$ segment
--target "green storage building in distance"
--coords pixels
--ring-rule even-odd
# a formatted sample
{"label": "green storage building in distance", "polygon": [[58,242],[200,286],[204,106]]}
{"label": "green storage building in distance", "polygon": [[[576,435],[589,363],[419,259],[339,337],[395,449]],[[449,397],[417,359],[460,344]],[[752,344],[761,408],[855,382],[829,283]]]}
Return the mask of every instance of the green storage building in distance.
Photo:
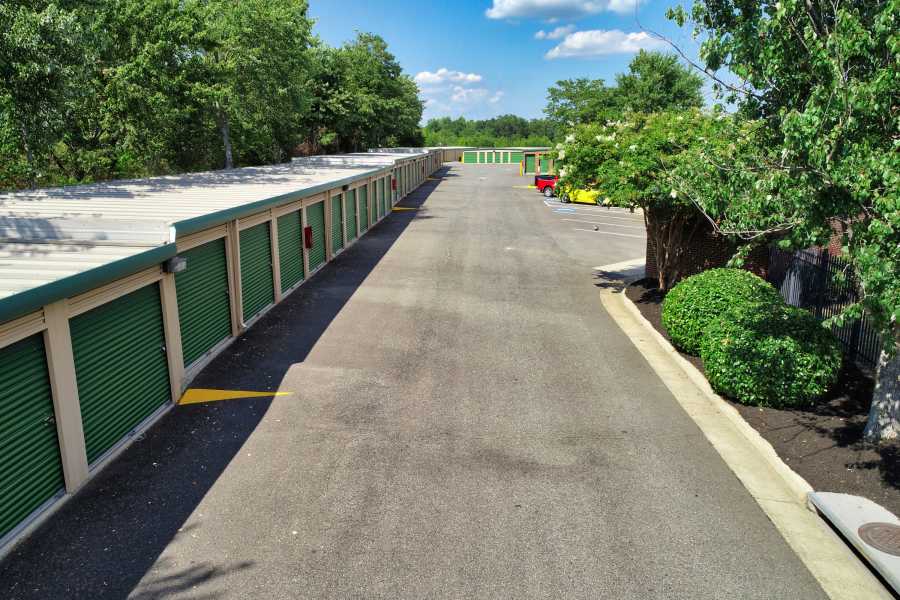
{"label": "green storage building in distance", "polygon": [[522,175],[539,174],[553,174],[555,171],[555,167],[551,152],[546,148],[540,149],[531,149],[524,152]]}
{"label": "green storage building in distance", "polygon": [[549,148],[519,147],[504,147],[500,148],[468,148],[461,151],[462,163],[469,164],[513,164],[524,166],[523,161],[526,155],[530,152],[540,152],[545,153],[549,152]]}

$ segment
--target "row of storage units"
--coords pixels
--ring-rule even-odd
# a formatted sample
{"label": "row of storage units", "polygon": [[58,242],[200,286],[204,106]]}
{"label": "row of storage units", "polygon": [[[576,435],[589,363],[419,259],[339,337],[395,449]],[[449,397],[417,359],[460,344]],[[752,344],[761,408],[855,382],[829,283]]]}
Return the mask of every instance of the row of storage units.
{"label": "row of storage units", "polygon": [[[404,152],[304,158],[287,165],[15,194],[0,197],[7,211],[0,237],[14,240],[0,245],[0,471],[0,554],[79,487],[178,400],[190,380],[238,335],[391,212],[392,207],[441,166],[441,152]],[[169,237],[154,245],[147,244],[159,230]]]}

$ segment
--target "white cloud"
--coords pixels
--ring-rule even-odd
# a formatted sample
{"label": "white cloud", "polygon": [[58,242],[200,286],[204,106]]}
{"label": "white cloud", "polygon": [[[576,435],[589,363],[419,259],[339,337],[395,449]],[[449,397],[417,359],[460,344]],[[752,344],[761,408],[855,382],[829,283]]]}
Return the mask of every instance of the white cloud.
{"label": "white cloud", "polygon": [[424,120],[439,116],[466,116],[472,118],[483,118],[496,115],[505,92],[483,85],[483,75],[440,68],[434,72],[424,71],[417,74],[414,78],[419,86],[420,97],[424,104]]}
{"label": "white cloud", "polygon": [[450,101],[461,104],[470,104],[479,102],[487,98],[490,92],[485,88],[465,88],[461,86],[453,86]]}
{"label": "white cloud", "polygon": [[543,19],[552,21],[563,18],[570,19],[593,15],[606,11],[626,14],[634,10],[643,0],[493,0],[493,4],[486,12],[486,16],[493,19],[509,19],[524,18]]}
{"label": "white cloud", "polygon": [[615,29],[613,30],[591,30],[577,32],[567,35],[564,41],[546,53],[545,58],[552,59],[577,57],[582,58],[594,57],[612,54],[635,53],[642,49],[650,49],[662,47],[666,44],[645,32],[632,32],[628,33]]}
{"label": "white cloud", "polygon": [[563,38],[575,30],[575,25],[559,26],[548,32],[540,30],[534,34],[534,38],[540,40],[554,40]]}
{"label": "white cloud", "polygon": [[418,84],[429,85],[437,85],[449,82],[456,82],[465,84],[478,83],[484,78],[480,75],[475,73],[467,73],[441,68],[434,72],[424,71],[419,73],[414,77],[414,81]]}

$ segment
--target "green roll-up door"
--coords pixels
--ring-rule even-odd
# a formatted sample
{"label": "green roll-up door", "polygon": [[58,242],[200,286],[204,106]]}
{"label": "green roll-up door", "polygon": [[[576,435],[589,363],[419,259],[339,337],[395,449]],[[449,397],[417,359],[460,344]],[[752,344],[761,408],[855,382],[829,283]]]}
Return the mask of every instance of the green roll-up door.
{"label": "green roll-up door", "polygon": [[309,250],[309,266],[310,270],[314,270],[326,261],[325,222],[325,201],[310,205],[306,209],[306,214],[308,222],[308,226],[312,228],[313,242],[313,246]]}
{"label": "green roll-up door", "polygon": [[359,195],[360,225],[360,231],[366,231],[369,226],[369,214],[368,191],[368,185],[358,188]]}
{"label": "green roll-up door", "polygon": [[354,240],[358,234],[356,189],[347,192],[345,196],[345,216],[347,236],[347,240],[350,241]]}
{"label": "green roll-up door", "polygon": [[535,173],[535,155],[526,155],[525,158],[526,163],[525,164],[525,173]]}
{"label": "green roll-up door", "polygon": [[271,236],[268,221],[240,231],[240,254],[243,318],[245,322],[251,319],[267,306],[274,302],[274,280],[272,266]]}
{"label": "green roll-up door", "polygon": [[472,164],[477,162],[477,152],[469,152],[467,151],[463,153],[463,162],[468,164]]}
{"label": "green roll-up door", "polygon": [[332,253],[335,254],[344,247],[344,219],[343,194],[339,194],[331,198],[332,240]]}
{"label": "green roll-up door", "polygon": [[60,491],[64,484],[51,391],[42,334],[35,334],[0,350],[0,455],[0,538],[16,527],[19,523]]}
{"label": "green roll-up door", "polygon": [[510,158],[510,162],[513,163],[519,163],[522,161],[523,157],[523,153],[521,152],[512,152]]}
{"label": "green roll-up door", "polygon": [[304,279],[303,245],[301,215],[299,210],[282,216],[277,219],[278,231],[278,241],[280,276],[281,290],[287,291]]}
{"label": "green roll-up door", "polygon": [[481,164],[485,162],[485,157],[484,152],[478,152],[478,163]]}
{"label": "green roll-up door", "polygon": [[187,261],[187,269],[175,275],[184,365],[189,366],[220,342],[231,336],[231,316],[225,238],[221,238],[180,253]]}
{"label": "green roll-up door", "polygon": [[93,463],[142,421],[171,399],[159,287],[155,282],[73,318],[70,324],[78,391],[88,462]]}

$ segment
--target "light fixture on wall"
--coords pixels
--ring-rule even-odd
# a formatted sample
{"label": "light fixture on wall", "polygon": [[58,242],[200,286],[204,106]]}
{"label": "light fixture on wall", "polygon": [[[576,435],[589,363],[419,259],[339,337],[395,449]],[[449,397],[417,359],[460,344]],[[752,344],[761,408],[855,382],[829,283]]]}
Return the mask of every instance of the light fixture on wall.
{"label": "light fixture on wall", "polygon": [[186,258],[179,256],[175,256],[170,258],[163,263],[163,268],[165,273],[177,273],[185,271],[187,267],[187,262]]}

